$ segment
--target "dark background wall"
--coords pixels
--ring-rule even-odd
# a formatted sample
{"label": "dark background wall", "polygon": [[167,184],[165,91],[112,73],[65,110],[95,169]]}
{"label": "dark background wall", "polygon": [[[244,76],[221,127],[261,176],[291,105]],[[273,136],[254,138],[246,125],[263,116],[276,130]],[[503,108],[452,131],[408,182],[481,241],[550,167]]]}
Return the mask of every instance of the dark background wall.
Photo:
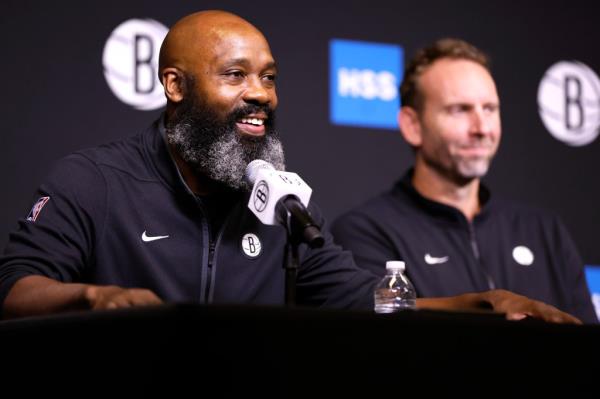
{"label": "dark background wall", "polygon": [[2,79],[0,153],[0,177],[3,192],[0,210],[0,246],[4,244],[18,217],[26,216],[34,201],[33,193],[53,161],[71,151],[137,133],[158,116],[161,111],[139,111],[119,101],[110,90],[103,76],[102,55],[104,45],[114,28],[129,18],[151,18],[169,26],[182,16],[197,10],[217,8],[233,11],[257,25],[268,38],[279,66],[278,92],[280,99],[277,122],[287,150],[288,169],[297,172],[314,188],[314,198],[330,219],[390,186],[412,162],[412,154],[397,132],[383,129],[332,126],[329,121],[329,40],[334,38],[400,44],[408,58],[417,48],[443,36],[464,37],[490,54],[502,104],[503,138],[501,149],[486,180],[496,194],[556,210],[571,230],[587,264],[600,262],[596,223],[600,223],[600,189],[596,186],[600,140],[583,147],[571,147],[553,138],[541,123],[537,108],[537,87],[548,67],[560,60],[578,60],[600,73],[598,3],[578,0],[521,2],[513,1],[308,1],[302,2],[194,1],[136,1],[42,2],[5,0],[0,7],[0,75]]}

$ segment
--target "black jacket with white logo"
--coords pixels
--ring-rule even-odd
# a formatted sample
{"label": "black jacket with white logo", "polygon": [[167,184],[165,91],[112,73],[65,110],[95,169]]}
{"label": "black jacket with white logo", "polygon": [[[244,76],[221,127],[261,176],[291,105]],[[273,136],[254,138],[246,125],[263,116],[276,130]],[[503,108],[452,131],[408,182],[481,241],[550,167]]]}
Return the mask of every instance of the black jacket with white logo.
{"label": "black jacket with white logo", "polygon": [[337,243],[353,252],[357,265],[380,275],[384,274],[386,260],[405,260],[408,277],[416,288],[419,297],[451,296],[463,293],[499,288],[506,289],[551,304],[588,322],[597,321],[586,282],[582,261],[569,234],[556,216],[539,210],[490,197],[488,190],[482,186],[479,197],[485,205],[471,224],[458,209],[425,199],[412,186],[410,172],[388,192],[341,216],[333,225],[332,231]]}
{"label": "black jacket with white logo", "polygon": [[[286,234],[283,227],[263,225],[247,208],[248,194],[232,193],[223,203],[228,203],[221,216],[215,218],[184,184],[169,153],[157,123],[140,135],[95,148],[77,152],[58,162],[38,192],[39,197],[50,197],[46,203],[38,202],[37,221],[20,220],[18,230],[11,234],[5,253],[0,260],[0,305],[16,280],[27,275],[41,275],[65,282],[79,282],[148,288],[164,300],[172,302],[219,303],[284,304],[285,275],[283,267]],[[377,279],[374,275],[356,267],[350,254],[334,244],[330,234],[323,226],[326,242],[323,248],[314,251],[303,245],[300,249],[300,264],[297,280],[297,301],[300,305],[372,309],[372,291]],[[312,204],[309,209],[317,221],[323,222],[318,209]],[[220,227],[211,228],[210,220],[220,220]],[[245,234],[255,234],[250,240],[242,241]]]}

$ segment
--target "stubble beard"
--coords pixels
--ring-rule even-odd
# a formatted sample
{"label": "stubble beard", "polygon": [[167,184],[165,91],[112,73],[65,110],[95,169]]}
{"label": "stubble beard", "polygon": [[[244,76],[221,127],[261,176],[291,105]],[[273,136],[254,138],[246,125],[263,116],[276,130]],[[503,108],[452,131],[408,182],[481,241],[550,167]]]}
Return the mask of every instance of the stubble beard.
{"label": "stubble beard", "polygon": [[480,179],[484,177],[488,172],[491,161],[491,157],[471,159],[467,158],[459,157],[455,159],[457,173],[461,178],[467,180]]}
{"label": "stubble beard", "polygon": [[459,186],[463,186],[468,184],[475,180],[480,180],[487,174],[494,155],[493,153],[486,157],[467,157],[455,154],[445,149],[435,151],[431,154],[422,153],[423,162],[433,169],[439,174],[445,177]]}

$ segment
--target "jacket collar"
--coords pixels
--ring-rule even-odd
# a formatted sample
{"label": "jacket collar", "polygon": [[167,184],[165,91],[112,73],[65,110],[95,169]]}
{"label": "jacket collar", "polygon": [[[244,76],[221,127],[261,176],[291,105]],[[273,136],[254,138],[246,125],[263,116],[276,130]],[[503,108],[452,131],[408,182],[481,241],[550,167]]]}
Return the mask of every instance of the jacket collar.
{"label": "jacket collar", "polygon": [[[414,169],[410,168],[398,182],[394,185],[394,191],[398,191],[409,197],[410,200],[417,206],[421,208],[427,213],[438,218],[454,221],[468,222],[465,217],[457,208],[423,197],[415,188],[412,183],[412,179],[414,174]],[[481,182],[478,195],[481,206],[481,211],[476,215],[474,220],[481,220],[487,217],[493,204],[490,190]]]}
{"label": "jacket collar", "polygon": [[193,195],[191,191],[183,179],[169,151],[166,139],[166,133],[164,129],[164,113],[160,118],[153,122],[151,126],[142,134],[142,141],[146,163],[152,166],[159,177],[170,189],[177,191],[181,191]]}

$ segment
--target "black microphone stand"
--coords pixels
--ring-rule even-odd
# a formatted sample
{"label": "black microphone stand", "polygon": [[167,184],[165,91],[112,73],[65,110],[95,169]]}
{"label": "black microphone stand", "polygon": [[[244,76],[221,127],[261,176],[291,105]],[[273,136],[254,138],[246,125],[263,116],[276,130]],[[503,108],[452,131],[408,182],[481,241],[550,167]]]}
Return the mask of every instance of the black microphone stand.
{"label": "black microphone stand", "polygon": [[277,204],[275,209],[278,220],[286,229],[287,235],[287,239],[284,256],[285,282],[285,302],[286,306],[294,306],[296,299],[296,282],[297,272],[299,265],[299,245],[304,242],[312,248],[318,248],[322,247],[324,243],[324,239],[320,231],[320,227],[315,224],[304,206],[294,194],[280,199]]}

